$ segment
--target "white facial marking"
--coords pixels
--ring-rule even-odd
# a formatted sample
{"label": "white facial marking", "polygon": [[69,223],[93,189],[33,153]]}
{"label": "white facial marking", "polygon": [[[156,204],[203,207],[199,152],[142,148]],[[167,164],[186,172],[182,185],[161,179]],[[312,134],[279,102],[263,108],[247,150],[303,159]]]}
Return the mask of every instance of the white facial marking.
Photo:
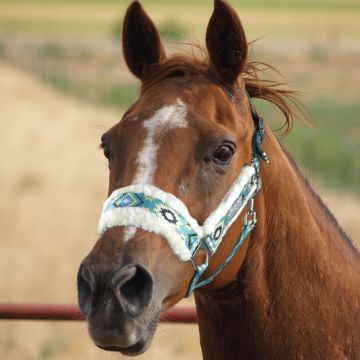
{"label": "white facial marking", "polygon": [[187,106],[178,98],[175,105],[165,106],[156,111],[154,115],[143,123],[144,126],[147,130],[147,136],[142,149],[139,153],[136,161],[138,165],[138,168],[132,184],[152,184],[157,166],[156,161],[159,145],[155,143],[154,138],[163,131],[168,131],[175,128],[183,128],[187,127],[187,122],[186,118],[187,112]]}
{"label": "white facial marking", "polygon": [[[156,161],[157,153],[159,145],[154,142],[154,137],[160,134],[161,131],[167,131],[176,128],[183,128],[187,126],[186,116],[187,114],[187,109],[185,104],[179,99],[177,99],[176,104],[169,106],[165,106],[155,112],[153,116],[147,120],[143,124],[147,131],[147,136],[142,149],[138,154],[136,162],[138,164],[138,168],[132,184],[152,184],[157,166]],[[123,241],[127,242],[136,236],[137,227],[129,225],[125,227]]]}
{"label": "white facial marking", "polygon": [[138,229],[134,226],[129,225],[125,227],[124,232],[124,236],[123,238],[124,242],[128,242],[130,239],[134,238],[137,230]]}

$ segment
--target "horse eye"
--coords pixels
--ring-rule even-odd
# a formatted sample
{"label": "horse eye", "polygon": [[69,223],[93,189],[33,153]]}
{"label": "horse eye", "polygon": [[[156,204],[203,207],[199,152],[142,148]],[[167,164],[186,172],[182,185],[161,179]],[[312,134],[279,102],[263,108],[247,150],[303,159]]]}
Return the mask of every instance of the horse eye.
{"label": "horse eye", "polygon": [[106,159],[110,160],[111,154],[109,144],[109,135],[106,133],[102,135],[101,140],[100,148],[104,149],[103,150],[103,153],[106,158]]}
{"label": "horse eye", "polygon": [[176,70],[172,72],[166,76],[167,78],[176,77],[183,77],[185,76],[185,72],[182,70]]}
{"label": "horse eye", "polygon": [[213,160],[216,161],[214,162],[220,165],[225,165],[229,163],[235,151],[233,146],[229,144],[223,144],[216,150],[213,156]]}
{"label": "horse eye", "polygon": [[110,155],[110,150],[109,148],[105,146],[103,149],[104,157],[105,155],[106,159],[110,160],[111,154]]}

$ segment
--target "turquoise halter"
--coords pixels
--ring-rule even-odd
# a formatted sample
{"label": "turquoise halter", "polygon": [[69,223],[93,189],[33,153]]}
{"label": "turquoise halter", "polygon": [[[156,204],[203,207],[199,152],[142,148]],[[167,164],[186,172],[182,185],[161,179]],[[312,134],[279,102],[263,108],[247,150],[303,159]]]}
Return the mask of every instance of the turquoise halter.
{"label": "turquoise halter", "polygon": [[[260,158],[268,163],[268,159],[262,147],[262,141],[265,133],[263,119],[259,117],[253,107],[249,98],[250,108],[255,128],[252,140],[252,149],[251,164],[244,167],[219,206],[206,220],[202,226],[191,216],[185,204],[173,195],[151,185],[133,185],[115,190],[105,202],[98,226],[98,231],[101,236],[108,229],[115,226],[125,226],[130,225],[156,233],[166,238],[175,255],[182,261],[191,261],[194,269],[194,274],[189,284],[185,297],[189,297],[194,290],[210,283],[226,266],[251,232],[257,222],[256,213],[253,206],[255,197],[261,187],[260,170]],[[247,204],[248,210],[245,216],[243,228],[232,250],[214,273],[206,279],[199,281],[209,265],[209,258],[215,253],[228,229],[237,218]],[[205,262],[200,265],[195,264],[195,257],[200,248],[205,251],[206,257]]]}
{"label": "turquoise halter", "polygon": [[[260,162],[259,157],[267,163],[269,162],[268,158],[262,147],[262,141],[265,134],[264,121],[257,113],[252,105],[249,95],[247,94],[250,106],[250,109],[255,128],[252,140],[252,151],[251,164],[255,169],[255,173],[253,176],[240,193],[238,198],[234,203],[227,216],[231,216],[231,212],[242,203],[249,204],[248,210],[244,218],[244,224],[240,233],[231,251],[219,266],[215,272],[207,278],[201,281],[199,279],[208,267],[208,261],[212,253],[208,252],[208,248],[207,244],[208,238],[196,249],[191,260],[194,268],[194,274],[189,284],[185,298],[189,297],[194,290],[211,283],[216,276],[220,274],[225,267],[231,260],[253,229],[257,221],[256,212],[254,209],[254,198],[261,187],[260,170]],[[207,252],[206,261],[200,265],[196,265],[194,260],[196,253],[200,248],[204,248]],[[255,193],[250,192],[254,185],[257,189]]]}

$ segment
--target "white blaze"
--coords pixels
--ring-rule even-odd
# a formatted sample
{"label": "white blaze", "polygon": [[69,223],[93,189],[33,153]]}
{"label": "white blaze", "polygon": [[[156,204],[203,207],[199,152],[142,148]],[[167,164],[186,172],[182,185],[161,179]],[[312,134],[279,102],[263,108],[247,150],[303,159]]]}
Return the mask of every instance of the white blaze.
{"label": "white blaze", "polygon": [[137,230],[138,229],[134,226],[129,225],[125,227],[124,232],[124,239],[123,237],[124,242],[126,242],[133,238],[135,235]]}
{"label": "white blaze", "polygon": [[[147,131],[147,135],[143,147],[138,154],[136,161],[138,168],[133,180],[132,184],[152,184],[157,166],[156,162],[159,145],[155,141],[155,137],[161,138],[160,137],[161,132],[165,132],[175,128],[183,128],[187,127],[187,122],[186,118],[187,112],[187,106],[178,98],[175,105],[165,106],[156,111],[152,117],[144,121],[143,125]],[[135,236],[137,228],[134,226],[126,226],[124,232],[124,241],[127,242]]]}
{"label": "white blaze", "polygon": [[187,111],[186,105],[178,98],[175,105],[165,106],[155,112],[155,114],[150,118],[144,121],[143,125],[147,130],[147,136],[142,149],[139,153],[136,161],[138,165],[138,168],[132,184],[152,184],[157,166],[156,159],[159,146],[154,139],[157,136],[163,131],[168,131],[175,128],[183,128],[187,127],[187,123],[186,119]]}

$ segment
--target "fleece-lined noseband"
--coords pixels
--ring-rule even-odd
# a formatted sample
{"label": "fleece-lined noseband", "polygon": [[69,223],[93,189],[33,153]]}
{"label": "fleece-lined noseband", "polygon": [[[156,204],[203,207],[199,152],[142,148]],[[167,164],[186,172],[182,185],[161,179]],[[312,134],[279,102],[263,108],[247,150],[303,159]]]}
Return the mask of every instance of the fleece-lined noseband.
{"label": "fleece-lined noseband", "polygon": [[[180,261],[191,261],[194,268],[194,274],[191,280],[185,297],[189,296],[194,290],[211,282],[222,270],[232,258],[256,224],[256,214],[253,206],[254,198],[261,187],[259,157],[268,163],[268,159],[262,147],[262,141],[265,132],[263,119],[259,117],[253,107],[249,98],[250,108],[255,127],[252,139],[252,156],[250,165],[245,165],[217,208],[211,213],[202,226],[190,214],[185,204],[171,193],[167,193],[152,185],[146,184],[133,185],[115,190],[105,202],[98,226],[98,232],[101,237],[107,229],[117,226],[125,226],[130,225],[162,236],[167,240],[170,247]],[[249,205],[241,232],[232,250],[214,273],[206,280],[198,281],[208,267],[209,258],[215,253],[227,231],[240,214],[247,204]],[[194,259],[199,249],[205,249],[206,259],[203,264],[197,265]]]}

